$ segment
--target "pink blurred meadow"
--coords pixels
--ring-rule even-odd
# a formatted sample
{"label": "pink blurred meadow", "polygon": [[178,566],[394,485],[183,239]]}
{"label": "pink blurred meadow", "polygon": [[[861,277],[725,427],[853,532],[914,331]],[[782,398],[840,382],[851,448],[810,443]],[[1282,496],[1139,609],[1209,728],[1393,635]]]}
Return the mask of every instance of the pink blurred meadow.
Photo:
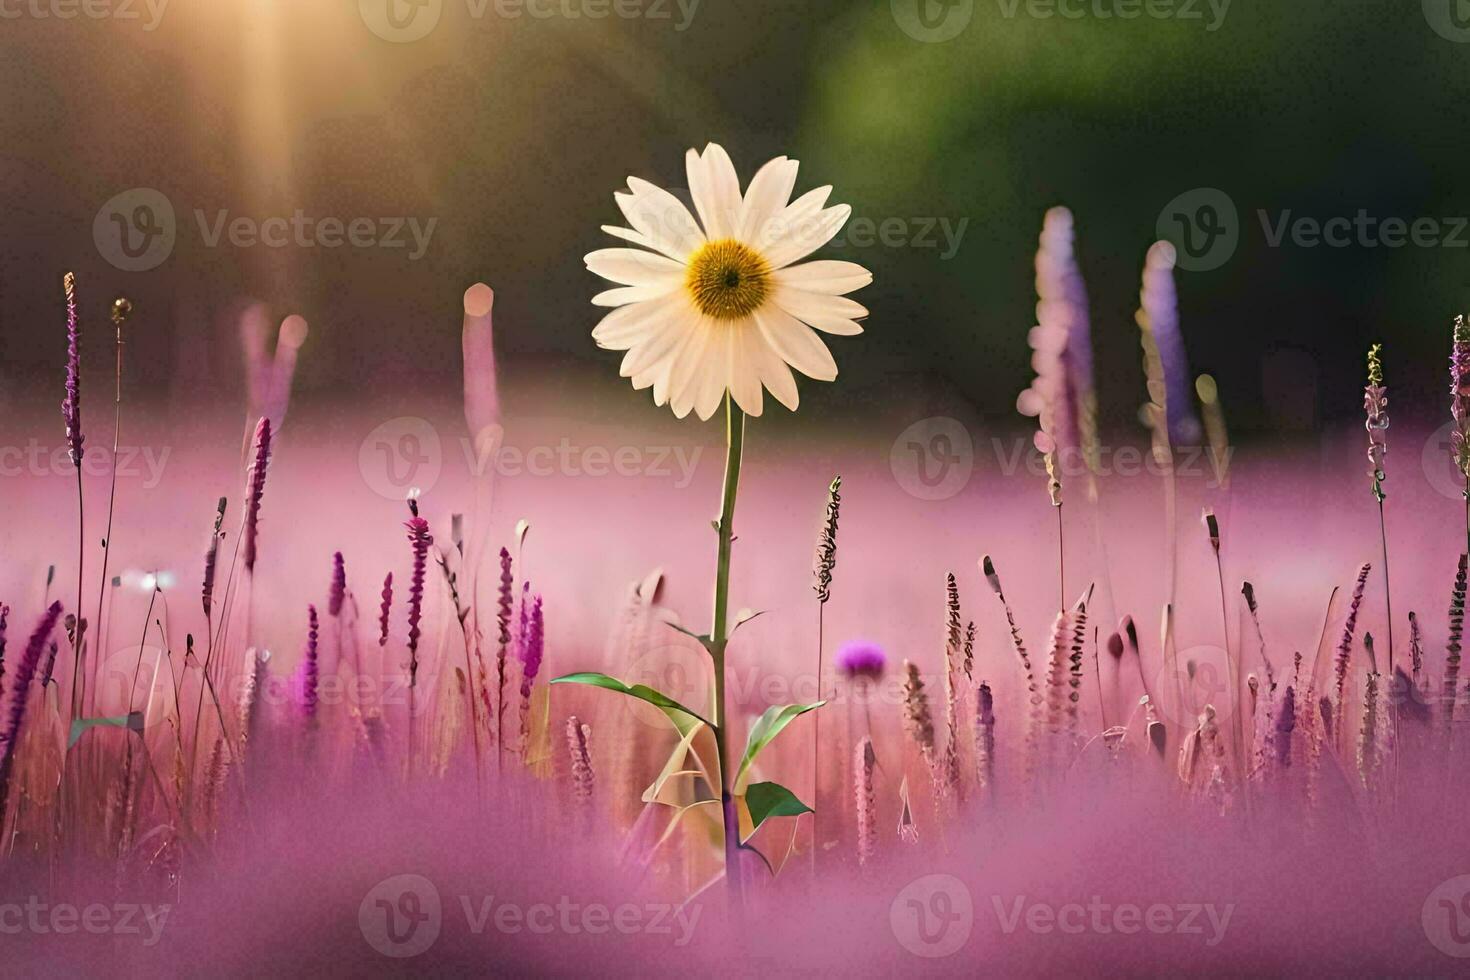
{"label": "pink blurred meadow", "polygon": [[[6,860],[0,902],[146,903],[170,909],[157,936],[22,929],[6,946],[23,973],[109,967],[133,975],[192,970],[340,975],[399,972],[580,974],[965,973],[1332,971],[1447,973],[1458,943],[1433,895],[1470,865],[1456,822],[1466,786],[1448,751],[1406,757],[1391,800],[1354,792],[1351,755],[1332,756],[1315,806],[1281,800],[1223,814],[1173,788],[1175,736],[1194,720],[1160,702],[1171,754],[1105,765],[1095,737],[1040,803],[1021,764],[1026,691],[1001,606],[977,566],[991,555],[1034,659],[1044,663],[1058,600],[1055,516],[1027,438],[999,419],[893,403],[852,418],[751,420],[737,524],[731,604],[765,613],[741,626],[731,646],[729,680],[737,735],[769,704],[808,700],[817,693],[812,554],[831,477],[843,476],[839,559],[825,616],[826,658],[846,639],[869,639],[888,653],[888,676],[864,709],[844,691],[822,711],[824,785],[813,795],[809,714],[762,757],[758,772],[791,788],[827,820],[818,876],[811,874],[810,816],[773,820],[756,840],[782,869],[746,868],[755,888],[742,924],[732,924],[718,889],[698,892],[708,867],[673,853],[711,831],[694,827],[645,862],[628,858],[644,789],[677,739],[656,713],[603,690],[538,687],[539,749],[476,777],[464,743],[453,749],[443,771],[406,783],[393,766],[366,766],[357,752],[303,760],[298,706],[289,689],[264,703],[270,725],[248,801],[227,799],[205,852],[189,847],[165,873],[74,875],[16,853]],[[498,548],[529,523],[516,570],[546,601],[544,678],[590,669],[653,685],[697,710],[707,701],[708,665],[694,641],[653,620],[634,644],[619,632],[632,587],[661,569],[657,616],[705,630],[723,445],[720,425],[677,424],[653,407],[580,405],[573,381],[520,379],[511,365],[503,393],[504,442],[486,514],[473,514],[476,466],[457,401],[386,394],[351,404],[297,399],[278,433],[261,518],[250,645],[271,650],[271,677],[289,678],[303,655],[308,603],[327,604],[333,552],[341,550],[391,743],[402,739],[403,612],[394,607],[387,647],[375,645],[377,592],[387,571],[403,588],[410,574],[403,496],[412,485],[441,547],[460,511]],[[1207,457],[1180,468],[1177,649],[1200,666],[1197,700],[1225,703],[1224,630],[1245,671],[1263,672],[1239,586],[1253,582],[1267,648],[1278,675],[1336,645],[1345,610],[1341,599],[1323,628],[1331,589],[1350,591],[1360,563],[1375,563],[1356,629],[1387,644],[1377,536],[1359,429],[1345,428],[1307,446],[1238,446],[1225,488]],[[178,659],[183,634],[206,635],[198,585],[216,497],[229,496],[233,529],[243,480],[238,411],[151,403],[143,395],[127,404],[119,470],[105,649],[130,670],[156,583],[150,651],[167,643],[191,705],[196,684]],[[1158,631],[1166,581],[1162,479],[1141,465],[1147,450],[1113,461],[1096,513],[1080,491],[1065,503],[1067,604],[1093,587],[1089,611],[1104,641],[1124,613],[1138,622],[1141,668],[1087,644],[1079,704],[1083,732],[1131,724],[1125,745],[1140,738],[1137,699],[1166,674]],[[1437,434],[1393,431],[1387,486],[1399,664],[1408,657],[1407,609],[1420,615],[1429,677],[1441,673],[1463,505]],[[976,631],[973,680],[994,688],[999,763],[991,792],[940,803],[901,725],[900,663],[914,661],[942,715],[947,572]],[[70,470],[31,457],[7,478],[0,594],[10,605],[13,652],[49,596],[73,608],[76,492]],[[876,860],[859,868],[853,841],[852,745],[869,722],[879,764]],[[432,566],[425,605],[424,692],[461,659],[448,591]],[[592,804],[577,803],[562,728],[573,713],[591,728]],[[23,411],[7,420],[9,445],[50,451],[64,445],[55,413]],[[411,959],[383,935],[429,915],[436,937]],[[1209,505],[1223,524],[1224,620],[1212,549],[1198,514]],[[345,726],[354,698],[323,686],[322,727]],[[558,902],[577,907],[542,933],[522,916]],[[908,777],[916,842],[900,839],[899,781]],[[102,458],[85,486],[92,523],[109,481]],[[494,575],[484,574],[477,600],[494,603]],[[143,737],[166,744],[167,715]]]}

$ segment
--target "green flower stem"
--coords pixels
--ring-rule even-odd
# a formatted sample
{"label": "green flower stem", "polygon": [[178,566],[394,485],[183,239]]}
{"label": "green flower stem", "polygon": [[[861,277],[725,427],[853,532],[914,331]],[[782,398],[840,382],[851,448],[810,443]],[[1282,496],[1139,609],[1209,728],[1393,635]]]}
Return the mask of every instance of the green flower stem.
{"label": "green flower stem", "polygon": [[738,813],[732,791],[733,761],[730,756],[727,735],[725,656],[728,635],[727,628],[730,562],[733,537],[733,520],[743,452],[745,414],[727,393],[726,398],[727,430],[727,455],[720,516],[716,524],[718,547],[712,630],[706,644],[712,659],[714,683],[714,731],[720,763],[726,883],[732,910],[738,914],[743,902],[743,888],[740,874]]}

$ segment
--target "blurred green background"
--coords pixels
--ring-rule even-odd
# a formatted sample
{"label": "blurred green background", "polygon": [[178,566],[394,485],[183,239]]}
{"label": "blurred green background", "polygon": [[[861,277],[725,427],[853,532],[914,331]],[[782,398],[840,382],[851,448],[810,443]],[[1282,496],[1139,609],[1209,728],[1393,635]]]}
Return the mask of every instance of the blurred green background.
{"label": "blurred green background", "polygon": [[[800,190],[828,182],[866,223],[830,253],[873,269],[868,333],[831,344],[844,375],[836,385],[804,385],[802,414],[855,412],[893,400],[966,404],[980,417],[1008,424],[1029,372],[1025,332],[1033,321],[1033,257],[1043,211],[1060,203],[1076,212],[1081,260],[1091,293],[1100,398],[1106,419],[1125,424],[1143,396],[1134,313],[1141,262],[1168,204],[1195,188],[1219,188],[1234,205],[1236,248],[1214,268],[1178,273],[1185,338],[1193,368],[1215,374],[1235,433],[1310,429],[1360,412],[1364,350],[1381,339],[1398,412],[1440,412],[1451,315],[1466,305],[1470,233],[1452,219],[1470,214],[1463,109],[1470,99],[1470,8],[1459,1],[1236,0],[1223,10],[1203,0],[1020,0],[701,0],[545,0],[539,8],[476,0],[394,0],[397,22],[438,17],[422,40],[386,40],[370,28],[381,0],[223,0],[130,6],[140,16],[55,16],[65,0],[11,0],[0,28],[0,407],[58,386],[64,345],[60,274],[74,268],[101,349],[105,303],[125,291],[143,313],[129,352],[129,371],[144,390],[233,398],[241,385],[231,315],[248,296],[312,322],[299,379],[308,396],[457,383],[460,293],[477,279],[493,284],[503,369],[518,376],[573,378],[614,398],[617,357],[591,344],[597,283],[581,256],[609,242],[597,227],[618,217],[611,197],[630,174],[682,188],[685,148],[724,143],[744,176],[778,153],[802,160]],[[403,249],[208,245],[197,217],[290,215],[298,208],[313,217],[437,219],[426,253],[412,262]],[[176,210],[177,242],[158,268],[128,273],[108,264],[94,239],[94,219],[106,200],[137,186],[160,190]],[[1361,209],[1376,219],[1437,219],[1436,244],[1270,245],[1261,220],[1353,218]]]}

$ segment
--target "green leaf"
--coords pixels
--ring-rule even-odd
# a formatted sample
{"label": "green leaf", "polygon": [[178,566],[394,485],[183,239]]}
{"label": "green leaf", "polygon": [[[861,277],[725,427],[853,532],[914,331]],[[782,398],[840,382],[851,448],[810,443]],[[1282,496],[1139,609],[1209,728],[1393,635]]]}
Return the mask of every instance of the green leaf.
{"label": "green leaf", "polygon": [[72,721],[67,747],[69,751],[87,730],[94,727],[111,727],[126,728],[135,732],[142,733],[144,726],[144,714],[138,710],[122,716],[90,718],[77,718]]}
{"label": "green leaf", "polygon": [[640,684],[630,686],[610,676],[594,672],[581,672],[567,675],[553,679],[550,684],[569,683],[583,684],[607,689],[645,701],[660,709],[671,721],[681,736],[688,735],[699,723],[714,728],[710,723],[693,711],[673,699],[650,687]]}
{"label": "green leaf", "polygon": [[801,802],[790,790],[774,782],[750,783],[745,794],[745,801],[750,814],[752,825],[752,835],[767,818],[780,816],[798,816],[803,813],[814,812],[812,808]]}
{"label": "green leaf", "polygon": [[664,620],[664,625],[676,631],[697,641],[708,650],[710,643],[710,638],[705,635],[697,633],[684,627],[676,622],[669,620]]}
{"label": "green leaf", "polygon": [[761,750],[773,740],[785,727],[802,714],[820,707],[826,703],[824,700],[809,704],[797,704],[769,707],[750,730],[745,751],[735,780],[736,792],[741,792],[750,767]]}

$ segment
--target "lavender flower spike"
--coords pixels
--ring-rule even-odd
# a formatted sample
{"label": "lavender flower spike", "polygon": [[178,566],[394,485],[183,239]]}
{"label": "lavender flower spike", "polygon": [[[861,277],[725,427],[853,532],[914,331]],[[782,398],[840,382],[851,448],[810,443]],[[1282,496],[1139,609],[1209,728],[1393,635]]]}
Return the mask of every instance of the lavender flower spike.
{"label": "lavender flower spike", "polygon": [[254,459],[249,471],[243,546],[245,568],[253,573],[257,555],[257,543],[258,521],[271,451],[271,424],[268,418],[262,416],[257,425],[254,438]]}
{"label": "lavender flower spike", "polygon": [[334,553],[333,560],[333,571],[329,593],[328,614],[334,617],[340,617],[345,599],[346,587],[344,555],[339,551]]}
{"label": "lavender flower spike", "polygon": [[0,603],[0,695],[3,695],[4,657],[6,646],[8,619],[10,607],[4,603]]}
{"label": "lavender flower spike", "polygon": [[1063,357],[1067,380],[1065,411],[1085,462],[1095,472],[1100,466],[1096,414],[1093,361],[1087,291],[1075,257],[1073,215],[1066,207],[1053,207],[1046,212],[1038,251],[1035,259],[1038,324],[1056,324],[1064,330],[1067,339]]}
{"label": "lavender flower spike", "polygon": [[1143,327],[1153,339],[1163,376],[1163,391],[1150,393],[1156,403],[1163,402],[1169,440],[1175,446],[1197,446],[1202,434],[1202,428],[1191,407],[1189,375],[1181,330],[1174,275],[1177,253],[1173,245],[1167,242],[1158,242],[1150,248],[1146,258],[1141,295]]}
{"label": "lavender flower spike", "polygon": [[1372,491],[1380,503],[1387,497],[1381,483],[1386,480],[1385,459],[1387,450],[1386,434],[1389,424],[1387,390],[1383,383],[1381,359],[1381,344],[1373,344],[1368,353],[1368,383],[1365,389],[1364,405],[1366,417],[1365,425],[1369,438],[1368,456],[1371,466]]}
{"label": "lavender flower spike", "polygon": [[393,595],[392,587],[393,579],[392,572],[386,574],[382,589],[379,622],[380,631],[379,646],[386,645],[389,633],[389,619]]}
{"label": "lavender flower spike", "polygon": [[421,632],[420,627],[428,551],[433,542],[427,520],[417,515],[405,523],[412,549],[413,563],[408,605],[408,646],[410,653],[410,684],[415,683],[418,664],[417,651]]}
{"label": "lavender flower spike", "polygon": [[68,340],[66,393],[62,406],[69,448],[69,456],[74,466],[80,468],[83,456],[83,445],[84,439],[81,427],[80,406],[80,366],[78,321],[75,294],[75,277],[73,273],[67,272],[63,280],[67,309],[67,334]]}
{"label": "lavender flower spike", "polygon": [[320,669],[318,652],[319,622],[317,609],[314,604],[308,604],[308,636],[302,668],[302,680],[300,694],[302,711],[309,722],[315,721],[319,699],[319,685]]}
{"label": "lavender flower spike", "polygon": [[529,616],[529,621],[521,651],[522,670],[521,693],[523,699],[529,698],[534,680],[539,672],[544,654],[544,622],[542,597],[538,594],[533,601]]}
{"label": "lavender flower spike", "polygon": [[1456,466],[1465,477],[1470,487],[1470,325],[1465,316],[1457,316],[1454,324],[1451,362],[1451,412],[1455,425],[1455,430],[1451,435],[1450,450]]}
{"label": "lavender flower spike", "polygon": [[0,818],[4,815],[14,757],[19,741],[29,690],[49,638],[55,628],[62,610],[61,602],[55,601],[48,609],[30,638],[16,670],[9,710],[6,720],[3,754],[0,754]]}

